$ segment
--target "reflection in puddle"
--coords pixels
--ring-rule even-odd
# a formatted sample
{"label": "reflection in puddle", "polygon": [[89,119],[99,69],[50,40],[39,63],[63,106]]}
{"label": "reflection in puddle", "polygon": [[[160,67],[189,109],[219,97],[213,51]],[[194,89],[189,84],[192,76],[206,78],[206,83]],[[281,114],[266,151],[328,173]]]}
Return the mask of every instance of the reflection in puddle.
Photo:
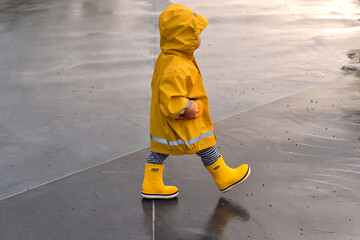
{"label": "reflection in puddle", "polygon": [[155,236],[161,235],[166,237],[174,235],[177,233],[177,230],[172,226],[173,222],[168,220],[172,219],[171,218],[172,214],[176,214],[176,206],[178,202],[177,198],[172,199],[164,200],[158,200],[142,199],[142,205],[144,213],[144,225],[147,230],[148,235],[151,235],[153,240],[158,238]]}
{"label": "reflection in puddle", "polygon": [[360,50],[352,50],[348,51],[347,55],[349,59],[350,59],[355,63],[360,63]]}
{"label": "reflection in puddle", "polygon": [[248,211],[241,206],[226,198],[220,198],[210,218],[206,221],[204,225],[199,222],[195,223],[195,219],[200,215],[196,215],[190,219],[183,216],[184,212],[183,209],[179,209],[177,205],[178,203],[178,198],[170,200],[154,200],[156,201],[142,199],[142,205],[145,216],[145,225],[148,230],[148,233],[152,232],[153,238],[168,239],[219,239],[223,236],[228,225],[232,220],[237,219],[245,222],[249,221],[250,217]]}
{"label": "reflection in puddle", "polygon": [[360,76],[360,49],[352,49],[347,52],[347,56],[350,60],[349,64],[345,65],[341,68],[344,72],[346,74],[351,74],[359,78]]}
{"label": "reflection in puddle", "polygon": [[208,231],[214,235],[218,237],[221,237],[224,233],[226,229],[227,226],[232,219],[236,218],[240,219],[245,222],[249,220],[250,216],[248,212],[242,207],[234,203],[230,200],[225,198],[220,198],[214,212],[208,222],[207,227]]}
{"label": "reflection in puddle", "polygon": [[352,123],[360,124],[360,111],[356,111],[349,113],[345,116],[342,118],[345,119],[349,122]]}

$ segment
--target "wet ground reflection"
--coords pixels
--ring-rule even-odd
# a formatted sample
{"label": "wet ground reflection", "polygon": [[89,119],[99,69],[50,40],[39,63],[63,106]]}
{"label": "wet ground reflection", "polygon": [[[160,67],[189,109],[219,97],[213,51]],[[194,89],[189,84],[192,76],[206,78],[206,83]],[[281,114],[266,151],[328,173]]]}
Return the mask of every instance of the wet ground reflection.
{"label": "wet ground reflection", "polygon": [[213,239],[218,239],[222,237],[225,231],[227,226],[231,220],[235,218],[240,219],[245,222],[250,220],[250,216],[247,210],[231,201],[230,199],[222,198],[220,198],[216,207],[211,217],[206,225],[206,227],[208,231],[213,236],[214,236],[218,237]]}
{"label": "wet ground reflection", "polygon": [[360,50],[358,49],[352,49],[347,52],[347,54],[346,54],[349,60],[348,64],[344,65],[341,69],[345,72],[346,75],[351,74],[356,77],[359,78],[360,76]]}
{"label": "wet ground reflection", "polygon": [[[221,197],[218,201],[215,208],[210,216],[208,220],[203,220],[196,223],[190,222],[185,218],[181,220],[181,216],[176,215],[185,210],[179,209],[178,200],[177,198],[169,201],[163,200],[151,200],[142,200],[142,204],[145,216],[147,229],[152,229],[155,239],[197,239],[201,240],[210,239],[222,239],[228,224],[234,219],[240,220],[243,222],[249,221],[250,217],[248,211],[241,206],[226,198]],[[190,213],[197,216],[200,215],[200,209],[195,209]],[[154,206],[155,208],[155,216],[154,213]]]}

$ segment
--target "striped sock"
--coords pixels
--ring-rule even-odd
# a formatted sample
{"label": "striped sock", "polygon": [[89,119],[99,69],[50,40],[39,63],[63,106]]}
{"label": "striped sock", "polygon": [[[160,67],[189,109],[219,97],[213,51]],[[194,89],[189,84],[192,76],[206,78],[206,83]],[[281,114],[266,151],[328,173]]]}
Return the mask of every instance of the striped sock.
{"label": "striped sock", "polygon": [[147,163],[154,164],[165,164],[165,162],[166,158],[170,155],[158,153],[151,151],[149,155],[148,154]]}
{"label": "striped sock", "polygon": [[206,149],[202,150],[197,153],[196,154],[201,157],[201,159],[205,167],[209,166],[217,161],[220,157],[220,155],[216,147],[217,146],[213,146]]}

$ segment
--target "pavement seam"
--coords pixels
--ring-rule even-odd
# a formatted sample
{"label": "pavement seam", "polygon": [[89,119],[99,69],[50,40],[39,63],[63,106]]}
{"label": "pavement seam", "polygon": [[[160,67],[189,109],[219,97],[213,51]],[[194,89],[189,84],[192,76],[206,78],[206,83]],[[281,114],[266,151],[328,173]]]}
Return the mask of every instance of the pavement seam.
{"label": "pavement seam", "polygon": [[287,95],[282,96],[276,99],[271,100],[260,105],[255,106],[238,112],[236,112],[232,115],[226,116],[215,121],[212,122],[215,123],[216,123],[230,118],[247,112],[257,108],[262,107],[267,105],[293,96],[320,86],[326,85],[338,80],[338,78],[337,78],[334,80],[328,81],[328,82],[317,84],[313,86],[307,88],[294,92]]}
{"label": "pavement seam", "polygon": [[71,176],[82,172],[88,170],[102,165],[107,163],[121,158],[140,151],[145,149],[148,147],[142,147],[138,149],[137,149],[120,156],[112,158],[103,162],[98,163],[94,165],[89,166],[85,168],[77,170],[77,171],[69,173],[63,176],[50,180],[45,182],[23,190],[9,195],[4,197],[1,197],[0,200],[1,201],[15,196],[29,191],[43,186],[54,182]]}
{"label": "pavement seam", "polygon": [[152,239],[155,240],[155,200],[152,200]]}

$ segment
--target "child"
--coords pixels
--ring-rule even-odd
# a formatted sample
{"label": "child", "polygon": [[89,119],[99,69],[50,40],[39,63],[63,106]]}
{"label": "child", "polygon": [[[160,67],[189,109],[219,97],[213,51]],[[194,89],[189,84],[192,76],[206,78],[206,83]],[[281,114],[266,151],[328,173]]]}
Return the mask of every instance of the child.
{"label": "child", "polygon": [[251,171],[249,166],[245,164],[235,169],[229,168],[225,163],[222,157],[218,152],[216,146],[216,138],[209,111],[208,99],[203,84],[201,75],[193,54],[196,49],[200,46],[201,42],[200,34],[207,25],[208,20],[199,14],[182,5],[171,5],[159,16],[160,42],[161,52],[156,62],[151,85],[152,89],[150,120],[150,141],[151,151],[147,160],[141,194],[143,198],[154,199],[168,199],[175,198],[178,194],[178,188],[174,186],[165,186],[162,177],[165,159],[170,155],[195,154],[201,157],[204,165],[210,173],[221,192],[226,192],[247,180]]}

